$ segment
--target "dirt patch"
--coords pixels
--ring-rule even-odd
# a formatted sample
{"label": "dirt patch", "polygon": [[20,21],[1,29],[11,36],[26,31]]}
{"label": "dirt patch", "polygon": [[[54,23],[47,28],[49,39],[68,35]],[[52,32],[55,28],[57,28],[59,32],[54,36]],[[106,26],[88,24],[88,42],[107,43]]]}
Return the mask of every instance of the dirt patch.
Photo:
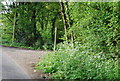
{"label": "dirt patch", "polygon": [[47,78],[49,75],[50,77],[50,75],[43,73],[40,71],[34,69],[34,67],[41,59],[41,57],[51,51],[46,51],[32,50],[16,48],[6,47],[3,46],[2,49],[3,55],[5,53],[6,54],[12,58],[13,58],[14,61],[22,67],[20,68],[24,68],[23,69],[32,79],[36,79]]}

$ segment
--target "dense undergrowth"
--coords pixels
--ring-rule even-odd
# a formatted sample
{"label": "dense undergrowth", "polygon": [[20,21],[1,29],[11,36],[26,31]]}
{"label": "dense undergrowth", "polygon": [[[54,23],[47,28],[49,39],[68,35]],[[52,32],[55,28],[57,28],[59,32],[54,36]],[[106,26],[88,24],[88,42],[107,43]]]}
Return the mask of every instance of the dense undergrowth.
{"label": "dense undergrowth", "polygon": [[52,78],[57,79],[118,79],[118,59],[116,58],[111,58],[111,55],[113,54],[104,54],[104,52],[103,52],[96,53],[91,51],[93,50],[86,49],[86,46],[77,45],[75,48],[69,46],[65,44],[62,44],[62,46],[60,45],[61,49],[60,47],[59,50],[51,53],[43,57],[42,61],[38,63],[38,67],[37,65],[36,69],[42,69],[43,71],[47,73],[51,73],[53,75]]}

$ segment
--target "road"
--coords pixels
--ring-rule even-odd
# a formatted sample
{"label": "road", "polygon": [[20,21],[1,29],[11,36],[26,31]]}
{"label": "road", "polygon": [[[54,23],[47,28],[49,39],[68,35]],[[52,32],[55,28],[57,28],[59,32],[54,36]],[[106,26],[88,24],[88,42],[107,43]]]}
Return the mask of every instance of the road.
{"label": "road", "polygon": [[[2,67],[0,67],[0,74],[2,74],[2,77],[0,77],[0,80],[1,80],[1,78],[3,79],[30,79],[30,78],[27,74],[12,58],[9,57],[7,54],[3,54],[3,52],[0,52],[0,66],[2,66]],[[2,60],[1,59],[2,58]],[[1,61],[3,61],[1,62]]]}
{"label": "road", "polygon": [[0,81],[1,81],[2,77],[2,49],[0,45]]}

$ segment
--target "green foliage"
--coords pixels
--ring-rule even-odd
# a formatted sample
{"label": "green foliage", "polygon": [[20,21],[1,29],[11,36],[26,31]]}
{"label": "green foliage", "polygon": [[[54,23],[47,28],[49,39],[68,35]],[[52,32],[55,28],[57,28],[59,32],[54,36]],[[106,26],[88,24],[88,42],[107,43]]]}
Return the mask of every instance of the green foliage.
{"label": "green foliage", "polygon": [[100,3],[98,2],[94,3],[86,2],[84,3],[70,3],[70,10],[69,10],[72,21],[73,19],[73,24],[71,28],[69,30],[69,35],[72,32],[74,32],[74,40],[82,44],[89,44],[90,48],[94,48],[93,51],[98,52],[102,51],[108,53],[118,53],[119,49],[119,45],[118,45],[120,37],[119,28],[120,30],[119,23],[119,17],[118,19],[119,13],[119,7],[117,2],[113,3],[113,2],[106,3],[102,2]]}
{"label": "green foliage", "polygon": [[41,62],[38,63],[37,69],[41,69],[45,72],[50,73],[54,76],[51,78],[60,79],[118,79],[118,56],[117,56],[119,52],[119,42],[120,37],[119,30],[119,18],[118,20],[119,13],[118,8],[118,3],[112,3],[114,2],[107,3],[101,2],[103,3],[94,2],[96,3],[83,2],[81,3],[69,3],[69,9],[68,11],[70,16],[71,22],[70,20],[71,26],[67,31],[67,34],[70,42],[67,43],[70,43],[71,41],[70,36],[73,31],[74,39],[74,46],[71,44],[64,43],[60,45],[58,45],[58,51],[51,53],[44,57]]}
{"label": "green foliage", "polygon": [[[56,26],[58,27],[58,31],[57,42],[61,41],[60,40],[59,38],[63,35],[63,28],[60,26],[64,23],[62,23],[60,18],[61,16],[60,12],[59,3],[33,3],[21,2],[19,3],[11,2],[11,5],[7,5],[8,7],[8,9],[4,8],[2,9],[8,13],[4,13],[3,15],[2,24],[3,22],[2,35],[2,43],[7,43],[11,44],[13,36],[13,34],[15,34],[13,43],[18,43],[23,44],[27,47],[32,47],[36,49],[51,49],[53,48],[54,40],[54,30]],[[13,31],[13,27],[15,26],[15,31]],[[14,16],[15,18],[16,21],[15,21],[14,20]],[[55,22],[53,25],[53,21]],[[16,17],[15,15],[16,13]],[[14,21],[15,23],[14,25]]]}
{"label": "green foliage", "polygon": [[[72,48],[71,47],[64,45],[66,44],[62,44],[61,49],[58,50],[60,51],[53,52],[49,54],[44,57],[43,57],[42,61],[39,62],[37,67],[35,68],[37,69],[41,69],[45,72],[47,73],[51,73],[53,75],[52,78],[59,79],[118,79],[118,60],[117,58],[113,59],[109,57],[111,56],[109,55],[106,56],[103,52],[97,53],[95,53],[91,51],[86,49],[86,46],[81,45],[77,45],[80,47]],[[65,48],[67,49],[64,49]]]}
{"label": "green foliage", "polygon": [[[11,40],[12,36],[12,32],[11,23],[6,21],[9,19],[5,18],[5,16],[1,14],[0,15],[2,16],[0,22],[0,23],[4,25],[0,26],[1,28],[0,32],[1,30],[1,38],[2,38],[1,42],[6,43],[13,41]],[[7,24],[4,24],[5,23]]]}
{"label": "green foliage", "polygon": [[[24,2],[16,3],[14,2],[10,4],[12,5],[8,5],[8,9],[4,9],[8,13],[4,13],[3,16],[2,20],[0,20],[3,24],[1,34],[2,32],[2,40],[3,44],[6,44],[12,46],[24,47],[34,49],[52,49],[55,43],[54,41],[55,39],[55,28],[57,28],[57,33],[56,40],[58,45],[57,46],[57,51],[51,53],[44,57],[41,62],[38,63],[37,69],[41,69],[45,72],[53,74],[53,78],[66,79],[114,79],[118,78],[118,67],[117,62],[118,64],[117,55],[119,54],[120,44],[120,40],[119,13],[119,7],[118,2],[93,2],[63,3],[62,5],[64,9],[63,10],[59,3],[34,3]],[[58,43],[64,42],[62,41],[67,40],[67,42],[65,41],[67,43],[60,44]],[[66,26],[66,31],[64,30],[64,26]],[[13,31],[13,30],[15,26],[15,31]],[[14,38],[14,41],[12,41],[12,38]],[[61,12],[63,13],[61,16]],[[65,21],[65,23],[62,22]]]}

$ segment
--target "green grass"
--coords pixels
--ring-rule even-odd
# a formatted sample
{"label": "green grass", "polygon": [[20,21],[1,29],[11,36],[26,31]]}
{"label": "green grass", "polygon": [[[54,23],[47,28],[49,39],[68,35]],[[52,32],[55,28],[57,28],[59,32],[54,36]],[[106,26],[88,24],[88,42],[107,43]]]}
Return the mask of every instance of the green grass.
{"label": "green grass", "polygon": [[35,50],[35,48],[33,47],[29,47],[19,43],[1,43],[0,45],[11,47],[12,47],[25,48]]}

